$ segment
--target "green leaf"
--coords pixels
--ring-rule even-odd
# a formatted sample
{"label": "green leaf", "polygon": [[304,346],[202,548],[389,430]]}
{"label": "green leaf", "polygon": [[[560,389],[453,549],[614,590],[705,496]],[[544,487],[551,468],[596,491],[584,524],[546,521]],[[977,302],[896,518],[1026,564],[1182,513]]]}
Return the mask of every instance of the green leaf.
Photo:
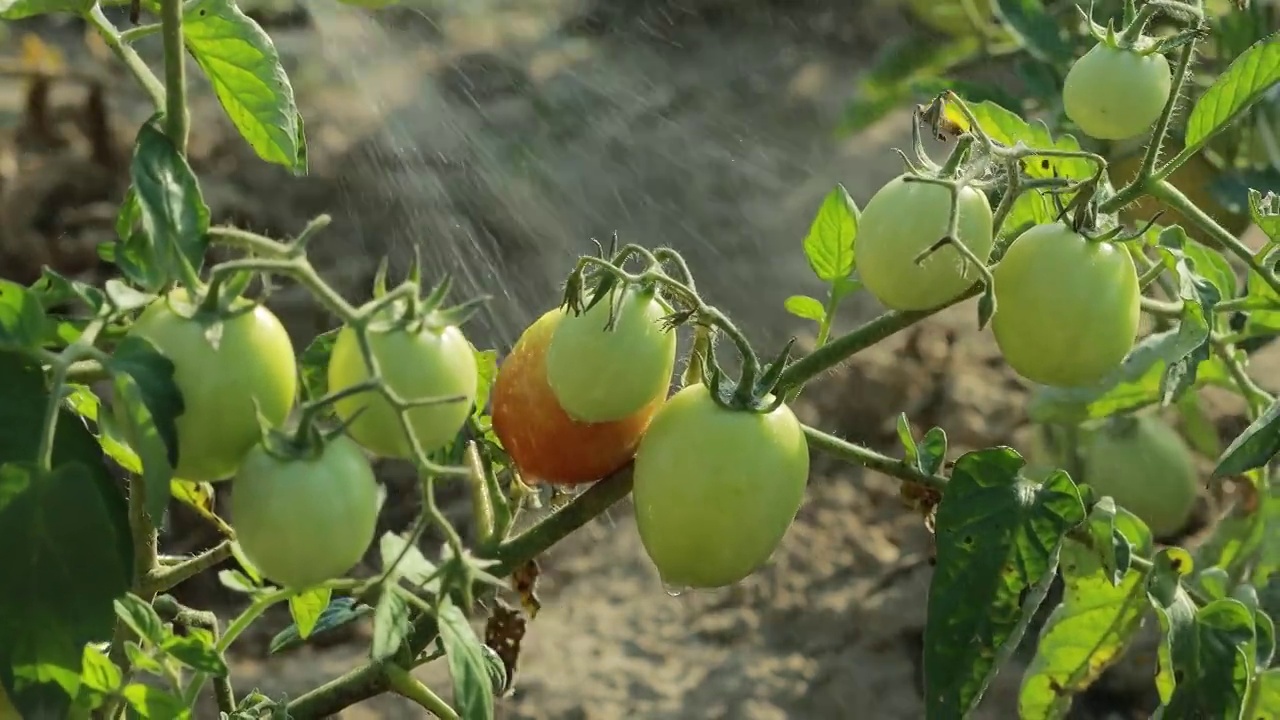
{"label": "green leaf", "polygon": [[328,393],[327,374],[329,361],[336,338],[342,328],[336,328],[316,335],[299,357],[299,371],[304,401],[312,401],[323,397]]}
{"label": "green leaf", "polygon": [[1184,146],[1188,148],[1198,148],[1220,131],[1229,125],[1255,103],[1262,99],[1268,90],[1280,80],[1280,33],[1274,33],[1256,42],[1248,50],[1236,57],[1231,64],[1200,97],[1187,119]]}
{"label": "green leaf", "polygon": [[1280,243],[1280,213],[1270,209],[1264,209],[1262,193],[1250,186],[1247,197],[1249,213],[1252,220],[1264,233],[1272,244]]}
{"label": "green leaf", "polygon": [[[170,496],[170,483],[178,457],[176,421],[185,409],[181,394],[174,381],[174,365],[147,340],[137,336],[128,336],[118,345],[106,367],[113,374],[114,404],[112,421],[117,422],[129,444],[138,454],[142,464],[142,472],[146,490],[146,509],[153,523],[158,526],[162,523]],[[99,418],[101,424],[107,418]]]}
{"label": "green leaf", "polygon": [[[1143,338],[1118,367],[1094,386],[1079,388],[1040,387],[1034,392],[1027,408],[1028,415],[1035,423],[1073,423],[1100,418],[1162,402],[1166,397],[1166,371],[1171,364],[1191,355],[1204,342],[1197,331],[1184,332],[1176,328],[1160,333],[1154,333]],[[1217,383],[1227,387],[1230,382],[1228,370],[1218,357],[1197,364],[1194,388]]]}
{"label": "green leaf", "polygon": [[181,266],[185,263],[198,272],[202,266],[208,244],[209,210],[203,200],[197,179],[186,160],[160,128],[158,119],[153,118],[139,128],[130,173],[137,197],[143,231],[152,244],[155,260],[163,264],[170,277],[182,277]]}
{"label": "green leaf", "polygon": [[[994,141],[1011,147],[1020,142],[1033,149],[1079,152],[1081,148],[1076,138],[1068,133],[1055,139],[1046,124],[1039,120],[1029,122],[1010,110],[989,101],[971,105],[970,109],[982,130]],[[1077,157],[1029,157],[1024,160],[1024,169],[1029,177],[1045,179],[1056,177],[1082,180],[1092,177],[1096,168],[1086,159]],[[1066,194],[1064,201],[1071,196]]]}
{"label": "green leaf", "polygon": [[35,462],[49,399],[41,366],[23,355],[0,351],[0,549],[0,645],[0,678],[17,708],[33,716],[62,715],[79,684],[84,644],[109,639],[115,620],[113,600],[129,589],[133,558],[126,505],[119,487],[106,468],[96,440],[76,414],[59,406],[52,452],[53,472],[41,470]]}
{"label": "green leaf", "polygon": [[125,642],[126,656],[130,664],[136,669],[158,675],[162,673],[164,669],[158,661],[150,654],[142,649],[140,645],[134,641],[130,640]]}
{"label": "green leaf", "polygon": [[1240,602],[1248,609],[1253,620],[1254,630],[1254,643],[1255,651],[1252,668],[1265,668],[1269,667],[1274,656],[1276,639],[1274,622],[1260,606],[1260,599],[1257,590],[1251,585],[1245,583],[1236,586],[1232,593],[1233,597]]}
{"label": "green leaf", "polygon": [[0,349],[21,350],[39,348],[45,338],[46,316],[38,296],[16,283],[0,279]]}
{"label": "green leaf", "polygon": [[437,617],[440,636],[446,655],[453,682],[455,703],[463,720],[488,720],[494,717],[494,691],[481,643],[462,611],[445,595],[440,603]]}
{"label": "green leaf", "polygon": [[1212,477],[1219,478],[1235,475],[1266,465],[1280,450],[1280,399],[1273,403],[1238,436],[1231,442],[1223,453],[1212,473]]}
{"label": "green leaf", "polygon": [[1258,675],[1251,688],[1251,697],[1249,706],[1252,710],[1247,720],[1274,720],[1280,717],[1280,668],[1268,670]]}
{"label": "green leaf", "polygon": [[475,350],[475,356],[477,367],[477,390],[475,402],[475,413],[478,415],[482,414],[488,402],[492,387],[496,379],[498,366],[496,350],[491,349],[482,351]]}
{"label": "green leaf", "polygon": [[104,653],[91,645],[85,645],[82,656],[82,670],[81,679],[82,685],[96,691],[106,693],[113,693],[119,688],[123,680],[120,670]]}
{"label": "green leaf", "polygon": [[184,6],[184,25],[186,46],[203,70],[228,116],[244,138],[262,159],[290,168],[297,174],[304,174],[307,168],[302,126],[291,84],[280,61],[279,55],[268,34],[230,0],[197,0]]}
{"label": "green leaf", "polygon": [[820,300],[807,296],[795,295],[787,298],[784,304],[785,309],[794,316],[816,322],[822,322],[826,315],[825,307]]}
{"label": "green leaf", "polygon": [[1165,357],[1167,364],[1161,379],[1159,401],[1162,407],[1179,398],[1194,385],[1200,364],[1209,358],[1211,353],[1210,338],[1216,324],[1214,309],[1223,296],[1215,285],[1196,273],[1196,262],[1181,249],[1190,244],[1183,229],[1176,226],[1162,231],[1157,249],[1165,266],[1172,270],[1178,279],[1178,296],[1183,302],[1183,310],[1178,327],[1178,339],[1176,344],[1183,352]]}
{"label": "green leaf", "polygon": [[838,184],[825,197],[803,242],[804,251],[810,267],[821,281],[832,283],[848,277],[855,269],[854,250],[860,211],[842,184]]}
{"label": "green leaf", "polygon": [[374,661],[386,660],[397,653],[413,628],[408,603],[399,593],[396,584],[385,585],[375,607],[373,626],[373,635],[370,654]]}
{"label": "green leaf", "polygon": [[114,607],[116,616],[122,621],[140,638],[154,645],[158,645],[164,641],[165,633],[164,624],[152,605],[130,591],[114,601]]}
{"label": "green leaf", "polygon": [[191,711],[185,705],[182,699],[171,693],[151,686],[136,683],[128,686],[123,690],[123,695],[128,704],[139,716],[148,720],[186,720],[191,717]]}
{"label": "green leaf", "polygon": [[214,647],[212,643],[194,635],[186,636],[169,636],[160,647],[168,655],[189,668],[217,677],[225,677],[229,671],[224,660]]}
{"label": "green leaf", "polygon": [[1063,601],[1050,615],[1041,634],[1036,655],[1025,675],[1019,697],[1019,717],[1049,720],[1066,717],[1074,696],[1087,688],[1120,657],[1139,629],[1148,604],[1144,573],[1131,568],[1117,587],[1096,553],[1071,539],[1063,544],[1060,563],[1065,590]]}
{"label": "green leaf", "polygon": [[393,532],[387,532],[381,537],[379,545],[380,558],[384,572],[388,572],[395,577],[403,577],[410,585],[432,593],[440,592],[440,584],[437,566],[427,559],[416,546],[409,545],[403,537]]}
{"label": "green leaf", "polygon": [[1164,708],[1162,718],[1236,718],[1243,711],[1253,669],[1254,622],[1250,612],[1239,600],[1222,599],[1211,602],[1196,613],[1191,640],[1182,658],[1174,656],[1174,667],[1183,674],[1171,697]]}
{"label": "green leaf", "polygon": [[103,291],[93,286],[64,276],[49,267],[43,267],[41,276],[28,289],[38,300],[41,306],[46,310],[62,305],[78,301],[94,311],[101,308],[106,298]]}
{"label": "green leaf", "polygon": [[1047,11],[1042,0],[994,0],[992,7],[1002,26],[1014,35],[1024,50],[1034,58],[1050,65],[1062,65],[1074,60],[1074,52],[1064,39],[1059,24]]}
{"label": "green leaf", "polygon": [[1181,584],[1181,577],[1191,571],[1191,559],[1181,548],[1166,548],[1156,554],[1148,583],[1148,598],[1156,614],[1161,630],[1161,638],[1158,650],[1158,665],[1155,683],[1162,702],[1167,703],[1174,693],[1188,654],[1194,652],[1196,606]]}
{"label": "green leaf", "polygon": [[[1196,566],[1218,566],[1233,574],[1239,571],[1242,565],[1252,561],[1267,539],[1267,513],[1257,511],[1242,505],[1234,505],[1230,512],[1216,522],[1210,535],[1200,541],[1195,549]],[[1270,497],[1264,501],[1264,509],[1274,501]]]}
{"label": "green leaf", "polygon": [[1084,520],[1085,512],[1078,490],[1065,473],[1057,470],[1038,485],[1019,475],[1025,461],[1010,448],[996,448],[964,454],[956,463],[936,514],[937,564],[929,594],[924,657],[926,719],[962,718],[974,708],[1000,665],[1017,644],[1055,575],[1062,536]]}
{"label": "green leaf", "polygon": [[[314,638],[374,613],[374,608],[367,605],[356,605],[354,599],[349,597],[341,597],[332,600],[326,608],[321,612],[308,637]],[[292,623],[273,638],[269,647],[269,653],[274,654],[303,644],[297,625]]]}
{"label": "green leaf", "polygon": [[296,594],[289,598],[290,612],[298,631],[300,638],[305,640],[311,634],[322,613],[329,604],[332,590],[323,586],[319,586]]}
{"label": "green leaf", "polygon": [[94,0],[0,0],[0,20],[11,21],[51,13],[69,13],[80,15],[87,13],[95,4]]}

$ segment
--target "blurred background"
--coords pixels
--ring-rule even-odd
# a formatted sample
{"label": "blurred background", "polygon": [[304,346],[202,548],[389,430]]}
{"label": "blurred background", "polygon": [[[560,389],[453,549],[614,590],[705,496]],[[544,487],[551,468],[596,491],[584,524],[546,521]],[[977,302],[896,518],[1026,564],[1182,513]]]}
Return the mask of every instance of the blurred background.
{"label": "blurred background", "polygon": [[[380,257],[393,256],[393,279],[418,250],[430,281],[452,274],[455,300],[485,292],[493,298],[468,331],[476,345],[506,351],[526,324],[554,304],[573,259],[616,232],[622,242],[673,246],[687,255],[703,294],[737,320],[762,353],[771,354],[794,334],[805,344],[812,328],[782,310],[787,295],[820,293],[800,246],[823,196],[839,181],[859,205],[903,167],[892,147],[909,148],[912,107],[942,86],[939,69],[962,68],[962,82],[1016,98],[1027,79],[1009,62],[977,52],[979,37],[951,3],[889,0],[491,0],[421,2],[370,12],[328,0],[241,2],[274,38],[292,78],[308,134],[311,174],[299,178],[259,160],[233,130],[204,80],[195,81],[190,157],[215,220],[283,238],[321,211],[335,222],[311,245],[321,273],[352,299],[367,296]],[[918,517],[904,509],[896,481],[816,458],[808,501],[769,567],[729,590],[669,597],[643,555],[626,502],[543,557],[538,591],[543,607],[528,624],[514,691],[500,703],[500,718],[551,720],[643,718],[832,718],[917,719],[923,714],[918,690],[931,539]],[[0,276],[30,283],[44,264],[82,278],[104,277],[96,246],[111,239],[133,133],[150,112],[146,99],[101,44],[70,19],[47,18],[4,26],[0,59]],[[966,303],[872,349],[814,387],[797,409],[805,420],[857,441],[892,451],[897,414],[906,411],[916,427],[944,426],[955,455],[967,449],[1020,442],[1025,393]],[[357,624],[300,649],[268,656],[269,638],[289,622],[281,607],[233,652],[238,690],[296,695],[362,662],[369,624]],[[1131,718],[1150,701],[1150,675],[1117,671],[1076,702],[1074,718]],[[300,347],[334,322],[307,299],[286,289],[270,298]],[[385,530],[403,530],[417,510],[412,478],[403,468],[386,467]],[[182,599],[230,616],[245,602],[209,576],[179,588]],[[169,552],[191,552],[214,541],[201,525],[178,511],[164,539]],[[1017,662],[992,687],[979,718],[1015,717]],[[413,718],[420,710],[386,696],[349,709],[343,718]],[[1243,428],[1238,407],[1207,399],[1211,417],[1226,438]],[[839,325],[848,327],[880,310],[860,295],[846,302]],[[447,697],[447,670],[438,663],[419,671]],[[158,67],[158,37],[138,47]],[[60,77],[32,81],[32,67]]]}

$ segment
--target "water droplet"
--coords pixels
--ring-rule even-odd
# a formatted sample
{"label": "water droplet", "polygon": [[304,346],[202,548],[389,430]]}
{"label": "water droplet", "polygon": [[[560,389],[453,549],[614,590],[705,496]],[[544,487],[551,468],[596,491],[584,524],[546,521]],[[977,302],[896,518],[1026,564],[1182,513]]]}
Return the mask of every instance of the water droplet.
{"label": "water droplet", "polygon": [[681,596],[691,589],[687,587],[669,583],[664,580],[662,584],[665,592],[669,597],[676,598]]}

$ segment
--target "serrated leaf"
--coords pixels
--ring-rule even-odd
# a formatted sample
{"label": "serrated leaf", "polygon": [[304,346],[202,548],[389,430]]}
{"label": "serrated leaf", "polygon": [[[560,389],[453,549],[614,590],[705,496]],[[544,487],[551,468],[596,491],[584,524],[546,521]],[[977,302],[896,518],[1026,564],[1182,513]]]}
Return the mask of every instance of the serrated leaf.
{"label": "serrated leaf", "polygon": [[385,586],[375,606],[373,626],[373,635],[370,653],[372,661],[381,661],[392,657],[398,652],[413,628],[409,605],[392,583]]}
{"label": "serrated leaf", "polygon": [[103,652],[91,645],[86,645],[83,651],[81,680],[83,685],[99,692],[106,693],[115,692],[120,686],[123,680],[120,670]]}
{"label": "serrated leaf", "polygon": [[1264,97],[1265,93],[1280,80],[1280,33],[1274,33],[1256,42],[1247,50],[1235,58],[1225,72],[1219,75],[1212,86],[1202,94],[1186,120],[1184,146],[1188,148],[1197,148],[1207,142],[1214,135],[1229,125],[1255,103]]}
{"label": "serrated leaf", "polygon": [[1019,476],[1025,461],[1010,448],[995,448],[965,454],[957,460],[936,514],[937,563],[929,594],[925,641],[924,670],[927,719],[962,718],[975,707],[1003,660],[1017,643],[1056,573],[1060,543],[1064,534],[1086,517],[1078,489],[1066,474],[1057,470],[1039,485]]}
{"label": "serrated leaf", "polygon": [[837,184],[825,197],[815,217],[803,242],[805,255],[812,270],[821,281],[832,283],[847,277],[854,271],[854,251],[859,215],[859,209],[842,185]]}
{"label": "serrated leaf", "polygon": [[[1046,124],[1041,121],[1028,122],[1016,113],[989,101],[970,105],[970,109],[982,130],[994,141],[1011,147],[1022,141],[1028,148],[1077,152],[1081,150],[1078,140],[1068,133],[1055,139]],[[1089,161],[1078,157],[1029,157],[1024,161],[1024,169],[1029,177],[1046,179],[1056,177],[1081,180],[1089,178],[1093,175],[1095,168]],[[1071,195],[1063,195],[1064,203]]]}
{"label": "serrated leaf", "polygon": [[1280,450],[1280,398],[1274,402],[1239,435],[1234,438],[1222,455],[1212,473],[1212,477],[1217,478],[1240,474],[1266,465]]}
{"label": "serrated leaf", "polygon": [[184,665],[194,670],[218,677],[226,676],[228,669],[224,660],[211,644],[195,636],[171,636],[165,640],[161,647],[164,652]]}
{"label": "serrated leaf", "polygon": [[152,644],[158,645],[164,640],[165,634],[163,622],[152,605],[130,591],[114,601],[115,615],[122,621],[140,638]]}
{"label": "serrated leaf", "polygon": [[298,174],[305,174],[307,167],[303,131],[291,84],[269,35],[230,0],[198,0],[184,7],[184,28],[187,47],[208,78],[225,111],[242,136],[263,160],[285,166]]}
{"label": "serrated leaf", "polygon": [[300,378],[304,401],[312,401],[325,396],[329,392],[327,382],[327,372],[329,361],[336,338],[342,328],[335,328],[315,336],[298,358]]}
{"label": "serrated leaf", "polygon": [[463,720],[488,720],[494,716],[494,689],[481,643],[462,611],[446,596],[441,600],[437,618],[440,637],[443,645],[453,681],[455,703]]}
{"label": "serrated leaf", "polygon": [[[307,639],[311,639],[372,614],[375,609],[367,605],[356,605],[354,599],[349,597],[334,598],[319,615]],[[269,653],[274,654],[301,645],[303,641],[296,624],[291,624],[272,638],[269,648]]]}
{"label": "serrated leaf", "polygon": [[808,296],[794,295],[787,298],[784,304],[785,309],[794,316],[816,322],[822,322],[826,315],[825,308],[821,301]]}
{"label": "serrated leaf", "polygon": [[186,720],[191,717],[191,711],[185,705],[181,698],[167,691],[138,683],[127,686],[122,694],[132,710],[147,720]]}
{"label": "serrated leaf", "polygon": [[184,157],[162,131],[157,118],[152,118],[139,129],[130,169],[130,173],[138,202],[140,220],[143,232],[151,241],[154,252],[154,261],[162,263],[169,277],[181,277],[181,265],[185,263],[198,272],[202,266],[208,244],[209,211],[203,200],[196,176]]}
{"label": "serrated leaf", "polygon": [[19,284],[0,278],[0,349],[18,350],[38,348],[45,338],[46,316],[38,297]]}
{"label": "serrated leaf", "polygon": [[1163,710],[1162,718],[1239,718],[1244,708],[1253,667],[1254,626],[1251,612],[1241,603],[1233,598],[1212,601],[1196,613],[1191,640],[1184,655],[1174,657],[1175,672],[1180,671],[1182,677]]}
{"label": "serrated leaf", "polygon": [[12,21],[52,13],[71,13],[77,15],[82,15],[95,5],[94,0],[0,0],[0,20]]}
{"label": "serrated leaf", "polygon": [[1063,601],[1050,615],[1041,634],[1035,657],[1025,675],[1019,697],[1019,717],[1052,720],[1066,717],[1075,695],[1085,690],[1116,662],[1135,636],[1148,605],[1144,573],[1131,568],[1117,587],[1095,551],[1068,539],[1063,545],[1060,564],[1065,589]]}
{"label": "serrated leaf", "polygon": [[298,631],[300,638],[305,640],[311,634],[323,611],[328,607],[331,595],[331,590],[323,586],[319,586],[294,595],[289,598],[290,612]]}
{"label": "serrated leaf", "polygon": [[125,642],[126,657],[132,667],[138,670],[158,675],[163,672],[163,666],[147,652],[143,650],[137,642],[130,640]]}

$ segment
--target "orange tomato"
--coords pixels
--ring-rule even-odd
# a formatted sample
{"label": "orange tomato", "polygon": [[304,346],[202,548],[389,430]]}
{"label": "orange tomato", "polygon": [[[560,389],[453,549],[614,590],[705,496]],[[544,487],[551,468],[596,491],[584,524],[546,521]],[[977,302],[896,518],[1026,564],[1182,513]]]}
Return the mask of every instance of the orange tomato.
{"label": "orange tomato", "polygon": [[526,329],[501,365],[492,390],[492,422],[495,433],[526,482],[574,485],[596,481],[622,468],[633,458],[637,447],[654,414],[667,399],[666,388],[640,410],[620,420],[600,423],[586,423],[573,420],[560,406],[548,382],[546,367],[547,348],[557,325],[564,316],[562,309],[557,308],[545,313]]}

